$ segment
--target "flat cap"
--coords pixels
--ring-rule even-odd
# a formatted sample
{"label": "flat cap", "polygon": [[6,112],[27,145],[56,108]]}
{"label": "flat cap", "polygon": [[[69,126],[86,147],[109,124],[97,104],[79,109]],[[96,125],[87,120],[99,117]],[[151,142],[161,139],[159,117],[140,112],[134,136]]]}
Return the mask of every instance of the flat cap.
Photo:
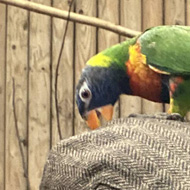
{"label": "flat cap", "polygon": [[106,127],[93,131],[89,132],[60,141],[51,151],[46,162],[40,188],[42,190],[144,190],[148,189],[155,190],[190,190],[190,123],[186,122],[168,120],[168,117],[164,117],[150,116],[144,117],[140,116],[115,120]]}

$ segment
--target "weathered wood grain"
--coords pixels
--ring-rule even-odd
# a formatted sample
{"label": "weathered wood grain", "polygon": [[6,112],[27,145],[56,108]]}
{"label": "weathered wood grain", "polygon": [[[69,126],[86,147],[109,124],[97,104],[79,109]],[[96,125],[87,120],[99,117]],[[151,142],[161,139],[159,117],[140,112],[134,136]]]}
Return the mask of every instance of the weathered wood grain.
{"label": "weathered wood grain", "polygon": [[[39,186],[43,170],[43,167],[49,151],[50,133],[50,30],[50,17],[34,13],[30,13],[30,62],[29,85],[29,154],[29,176],[30,180],[31,190],[35,190],[39,188]],[[35,2],[43,4],[50,5],[50,0],[33,0]]]}
{"label": "weathered wood grain", "polygon": [[[69,22],[69,26],[65,40],[65,43],[63,51],[59,69],[58,86],[58,94],[59,110],[59,114],[61,130],[63,138],[65,138],[71,136],[73,131],[73,75],[73,40],[74,42],[73,33],[73,23]],[[54,93],[55,73],[62,42],[63,36],[64,32],[65,34],[66,21],[59,19],[53,18],[53,23],[52,27],[53,31],[53,39],[52,43],[53,51],[53,57],[52,55],[53,62],[52,85],[53,90],[52,94],[53,116],[52,145],[56,144],[59,139],[59,137],[57,129],[57,121],[55,109],[55,98]],[[56,0],[53,1],[53,6],[60,9],[64,10],[68,10],[69,6],[68,1]]]}
{"label": "weathered wood grain", "polygon": [[[147,29],[148,28],[159,25],[162,25],[163,17],[163,9],[162,4],[163,6],[163,1],[161,0],[143,0],[143,21],[142,21],[143,23],[142,27],[143,31]],[[142,113],[147,113],[145,114],[160,112],[163,110],[163,105],[159,103],[155,103],[144,99],[143,101],[142,108]]]}
{"label": "weathered wood grain", "polygon": [[[30,22],[28,22],[27,12],[23,10],[9,6],[6,24],[6,9],[4,5],[0,4],[0,108],[0,166],[1,170],[0,175],[0,189],[4,190],[15,189],[26,189],[26,180],[23,174],[23,170],[20,152],[16,135],[12,104],[12,77],[15,77],[16,91],[16,111],[18,119],[18,124],[25,155],[25,159],[28,161],[29,175],[32,190],[37,189],[40,182],[45,161],[51,144],[55,144],[58,140],[58,136],[54,100],[54,89],[55,69],[59,52],[65,25],[65,21],[58,19],[54,19],[51,26],[51,18],[47,16],[43,16],[36,13],[30,13]],[[82,70],[87,60],[97,52],[117,43],[119,38],[116,34],[102,30],[98,30],[98,38],[96,38],[96,29],[90,26],[85,26],[81,24],[70,24],[67,35],[59,73],[58,94],[60,109],[60,120],[63,137],[71,136],[73,131],[73,123],[75,135],[89,130],[79,114],[76,105],[73,105],[74,90],[73,83],[77,83]],[[185,24],[190,25],[190,0],[103,0],[76,0],[76,12],[82,14],[92,16],[98,15],[101,18],[123,26],[140,31],[152,26],[163,24]],[[122,117],[132,113],[150,113],[162,111],[162,104],[157,104],[144,100],[141,108],[141,98],[126,96],[121,96],[120,111]],[[53,2],[53,6],[61,9],[68,10],[68,5],[66,0],[32,0],[35,2],[49,5]],[[27,81],[28,65],[28,55],[30,64],[29,81]],[[116,106],[116,118],[118,115],[118,106]],[[26,108],[29,107],[29,116]],[[6,37],[6,25],[8,26]],[[29,45],[28,42],[28,34],[29,36]]]}
{"label": "weathered wood grain", "polygon": [[164,18],[166,26],[167,25],[173,25],[171,24],[184,25],[185,23],[185,3],[184,5],[185,1],[183,0],[165,0],[165,18]]}
{"label": "weathered wood grain", "polygon": [[143,30],[144,30],[151,27],[159,25],[160,25],[164,24],[162,23],[163,19],[163,1],[161,0],[143,0]]}
{"label": "weathered wood grain", "polygon": [[[75,81],[76,85],[78,81],[83,67],[85,66],[86,61],[96,53],[96,29],[92,27],[83,25],[81,24],[76,24],[75,33]],[[96,0],[90,0],[92,1],[86,0],[77,0],[76,3],[76,12],[82,14],[90,16],[96,16]],[[75,129],[75,134],[78,134],[83,132],[89,130],[86,125],[83,119],[80,117],[77,106],[75,104],[75,126],[74,131]]]}
{"label": "weathered wood grain", "polygon": [[190,0],[187,0],[186,3],[186,8],[185,6],[186,10],[186,20],[187,18],[186,24],[189,25],[190,25]]}
{"label": "weathered wood grain", "polygon": [[17,8],[9,6],[8,8],[7,27],[7,52],[6,75],[6,167],[6,182],[5,186],[7,190],[12,189],[26,190],[26,179],[24,176],[24,171],[22,163],[22,157],[21,157],[17,135],[16,134],[15,126],[15,122],[13,114],[13,107],[12,103],[13,95],[13,90],[12,79],[14,76],[15,82],[15,98],[14,96],[16,106],[15,109],[17,116],[19,135],[20,133],[20,139],[22,142],[22,146],[24,150],[24,157],[27,162],[27,79],[27,40],[28,34],[27,11]]}
{"label": "weathered wood grain", "polygon": [[[141,12],[142,14],[141,7],[141,1],[137,0],[122,0],[121,3],[121,13],[120,11],[121,17],[121,25],[138,31],[141,31],[142,27],[141,18]],[[139,97],[130,96],[122,95],[120,99],[120,111],[121,117],[125,117],[132,113],[141,113],[141,107],[142,99]],[[121,40],[126,40],[126,38],[122,37]]]}
{"label": "weathered wood grain", "polygon": [[[112,23],[120,25],[119,24],[119,1],[111,0],[99,0],[98,3],[98,17],[101,19],[112,22]],[[118,35],[108,31],[101,29],[99,29],[98,32],[98,52],[99,52],[109,47],[118,43],[119,43],[119,37]],[[117,102],[114,107],[114,113],[113,118],[118,118],[119,116],[119,102]]]}
{"label": "weathered wood grain", "polygon": [[0,4],[0,45],[0,108],[1,106],[0,113],[0,154],[0,166],[1,170],[0,175],[0,189],[4,190],[5,179],[5,175],[4,171],[5,167],[5,140],[5,116],[5,76],[5,68],[6,64],[5,63],[6,55],[5,51],[6,45],[6,6]]}

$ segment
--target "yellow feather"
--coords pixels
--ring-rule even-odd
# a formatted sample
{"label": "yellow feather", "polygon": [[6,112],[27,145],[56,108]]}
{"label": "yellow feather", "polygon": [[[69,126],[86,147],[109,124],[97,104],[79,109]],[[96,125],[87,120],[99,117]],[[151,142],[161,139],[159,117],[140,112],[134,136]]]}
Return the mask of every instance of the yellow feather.
{"label": "yellow feather", "polygon": [[138,65],[144,63],[142,64],[146,64],[146,56],[140,52],[140,47],[138,43],[134,45],[129,47],[130,60],[131,64],[133,64]]}
{"label": "yellow feather", "polygon": [[107,56],[102,54],[103,53],[100,53],[96,55],[91,58],[87,63],[87,65],[89,65],[93,67],[99,66],[100,67],[109,67],[111,63],[111,58]]}
{"label": "yellow feather", "polygon": [[139,67],[140,67],[140,66],[142,63],[146,65],[151,69],[157,73],[163,74],[170,75],[170,73],[163,71],[160,70],[150,65],[147,65],[146,58],[146,56],[140,52],[140,46],[138,43],[132,46],[130,46],[129,51],[130,56],[130,60],[131,64],[133,64]]}

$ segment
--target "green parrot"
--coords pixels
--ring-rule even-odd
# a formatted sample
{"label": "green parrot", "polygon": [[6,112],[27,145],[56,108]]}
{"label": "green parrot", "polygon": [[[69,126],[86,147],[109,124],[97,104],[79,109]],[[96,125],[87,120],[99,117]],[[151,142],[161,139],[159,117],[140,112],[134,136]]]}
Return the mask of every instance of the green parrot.
{"label": "green parrot", "polygon": [[101,117],[107,120],[112,120],[113,107],[121,94],[124,94],[138,96],[155,102],[166,103],[170,103],[169,113],[178,113],[182,116],[185,116],[188,111],[190,111],[190,26],[157,26],[147,30],[138,36],[111,47],[101,52],[94,56],[87,62],[85,67],[82,72],[81,77],[78,83],[76,91],[76,101],[80,114],[86,121],[88,125],[92,130],[100,126],[100,117]]}

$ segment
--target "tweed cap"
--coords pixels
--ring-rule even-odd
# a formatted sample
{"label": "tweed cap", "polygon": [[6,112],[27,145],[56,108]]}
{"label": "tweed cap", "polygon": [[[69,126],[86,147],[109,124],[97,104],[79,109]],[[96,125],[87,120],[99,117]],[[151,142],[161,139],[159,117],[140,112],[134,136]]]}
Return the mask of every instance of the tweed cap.
{"label": "tweed cap", "polygon": [[186,122],[168,120],[168,117],[163,116],[140,116],[114,120],[107,127],[68,138],[59,142],[51,151],[46,162],[40,188],[42,190],[147,190],[190,190],[190,123]]}

